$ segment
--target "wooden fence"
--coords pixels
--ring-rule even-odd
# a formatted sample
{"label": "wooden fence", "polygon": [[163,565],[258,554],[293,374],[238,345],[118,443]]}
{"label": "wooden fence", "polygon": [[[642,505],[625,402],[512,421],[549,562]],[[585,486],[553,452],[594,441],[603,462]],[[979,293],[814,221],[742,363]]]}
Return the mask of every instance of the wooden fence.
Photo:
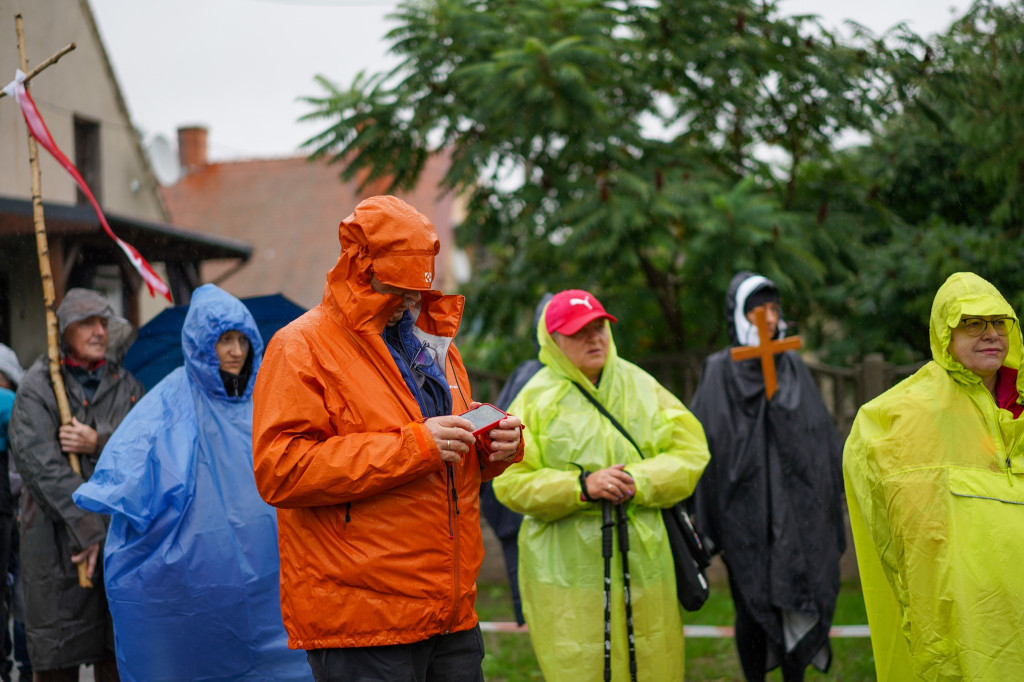
{"label": "wooden fence", "polygon": [[[841,436],[845,439],[859,407],[916,371],[923,363],[899,366],[886,362],[882,354],[866,355],[862,361],[849,367],[840,367],[812,361],[806,362],[824,400],[834,419]],[[659,382],[688,404],[692,399],[699,381],[703,356],[691,353],[679,353],[647,356],[636,363],[657,378]],[[497,396],[506,376],[498,373],[469,368],[474,398],[481,401],[493,401]]]}
{"label": "wooden fence", "polygon": [[924,363],[922,362],[910,365],[896,365],[886,362],[882,354],[874,353],[864,357],[862,361],[848,368],[837,367],[815,362],[806,362],[821,394],[832,415],[841,436],[845,439],[849,432],[859,407],[918,370]]}

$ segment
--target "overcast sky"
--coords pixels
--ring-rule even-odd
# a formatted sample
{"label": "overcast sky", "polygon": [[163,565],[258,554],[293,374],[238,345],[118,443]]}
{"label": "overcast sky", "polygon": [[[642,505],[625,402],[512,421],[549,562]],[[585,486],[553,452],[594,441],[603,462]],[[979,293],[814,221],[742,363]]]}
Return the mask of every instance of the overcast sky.
{"label": "overcast sky", "polygon": [[[296,98],[321,94],[313,79],[317,73],[346,86],[361,69],[377,71],[395,64],[386,54],[384,36],[391,26],[385,17],[398,3],[388,0],[90,0],[134,122],[149,140],[160,134],[174,145],[178,126],[199,124],[209,128],[210,160],[287,156],[297,154],[300,143],[319,130],[317,124],[298,124],[297,119],[308,110]],[[920,35],[945,30],[954,15],[970,6],[967,0],[782,0],[779,7],[788,14],[817,14],[832,28],[850,18],[879,33],[902,21]]]}

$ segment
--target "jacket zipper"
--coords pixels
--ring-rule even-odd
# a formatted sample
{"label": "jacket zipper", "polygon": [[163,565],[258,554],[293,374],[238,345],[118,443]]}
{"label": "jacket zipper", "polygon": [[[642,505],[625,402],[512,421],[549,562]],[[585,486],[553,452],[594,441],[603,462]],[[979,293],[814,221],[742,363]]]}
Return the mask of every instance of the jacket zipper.
{"label": "jacket zipper", "polygon": [[453,474],[453,468],[451,464],[446,462],[445,490],[447,505],[447,512],[449,531],[449,539],[454,539],[454,528],[452,512],[452,498],[449,491]]}
{"label": "jacket zipper", "polygon": [[[451,603],[452,611],[442,634],[448,634],[454,622],[458,612],[459,578],[459,541],[457,517],[460,513],[458,506],[458,498],[453,467],[451,463],[446,463],[446,474],[445,491],[448,507],[449,536],[454,542]],[[437,381],[432,377],[414,364],[410,358],[406,358],[404,353],[400,352],[398,354],[414,376],[418,373],[423,375],[427,381]],[[417,403],[423,404],[421,390],[414,378],[411,386],[405,382]],[[445,371],[447,368],[448,358],[446,353],[445,360]],[[454,395],[450,406],[454,407]],[[447,380],[447,371],[442,372]],[[451,513],[454,501],[454,515]],[[382,340],[388,345],[382,334]]]}
{"label": "jacket zipper", "polygon": [[[449,537],[454,541],[452,593],[451,597],[452,611],[447,623],[444,628],[443,634],[448,634],[457,615],[459,588],[459,550],[458,517],[460,513],[458,506],[458,499],[456,487],[454,470],[451,463],[446,463],[447,478],[446,493],[448,500]],[[451,510],[454,502],[454,516]]]}

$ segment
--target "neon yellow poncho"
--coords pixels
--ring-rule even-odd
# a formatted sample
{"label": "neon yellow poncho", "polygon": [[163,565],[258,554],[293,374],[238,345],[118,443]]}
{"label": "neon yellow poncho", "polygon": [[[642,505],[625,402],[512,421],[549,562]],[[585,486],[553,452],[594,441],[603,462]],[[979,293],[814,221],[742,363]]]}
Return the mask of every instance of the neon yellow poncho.
{"label": "neon yellow poncho", "polygon": [[[636,495],[627,505],[632,604],[639,680],[682,681],[685,666],[681,608],[676,597],[674,570],[660,510],[690,496],[710,456],[701,425],[684,405],[643,370],[617,357],[612,339],[599,387],[594,387],[560,350],[547,331],[543,316],[539,325],[540,360],[546,365],[523,389],[509,409],[526,424],[526,458],[495,479],[494,490],[499,500],[525,517],[519,533],[519,583],[532,642],[547,682],[602,680],[603,660],[603,575],[600,504],[581,501],[578,464],[590,472],[623,462],[636,483]],[[621,559],[616,541],[612,578],[612,680],[629,680]],[[642,460],[630,444],[573,386],[570,379],[591,391],[641,447],[646,458]]]}
{"label": "neon yellow poncho", "polygon": [[[879,681],[932,680],[1024,681],[1024,420],[1013,420],[1011,412],[999,408],[980,380],[948,352],[952,329],[964,315],[1016,315],[992,284],[969,272],[951,276],[937,293],[932,307],[930,333],[933,361],[906,380],[861,408],[844,451],[845,484]],[[1004,366],[1020,370],[1022,362],[1022,337],[1018,323],[1008,338],[1009,351]],[[1020,395],[1023,372],[1016,383]]]}

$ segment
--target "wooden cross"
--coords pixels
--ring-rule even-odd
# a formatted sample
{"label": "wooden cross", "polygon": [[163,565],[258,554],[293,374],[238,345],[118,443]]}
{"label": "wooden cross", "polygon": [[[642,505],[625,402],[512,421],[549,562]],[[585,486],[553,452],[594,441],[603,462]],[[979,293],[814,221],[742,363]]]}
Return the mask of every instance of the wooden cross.
{"label": "wooden cross", "polygon": [[770,401],[777,389],[777,380],[775,366],[774,355],[790,350],[795,350],[802,347],[802,340],[797,336],[773,341],[771,331],[768,326],[766,306],[759,306],[753,309],[755,320],[755,325],[758,331],[759,346],[742,346],[731,349],[731,356],[733,361],[741,361],[760,357],[765,386],[766,398]]}
{"label": "wooden cross", "polygon": [[[38,257],[43,289],[47,331],[49,371],[61,417],[62,425],[70,424],[72,417],[60,368],[58,336],[54,287],[50,264],[41,193],[41,174],[38,156],[38,144],[29,131],[28,138],[33,214]],[[73,42],[29,72],[21,14],[14,16],[21,71],[26,73],[25,83],[40,73],[76,47]],[[93,587],[86,573],[87,569],[84,561],[77,564],[80,587]],[[69,464],[76,473],[81,475],[81,464],[77,453],[68,453]],[[6,93],[0,92],[0,98]]]}

